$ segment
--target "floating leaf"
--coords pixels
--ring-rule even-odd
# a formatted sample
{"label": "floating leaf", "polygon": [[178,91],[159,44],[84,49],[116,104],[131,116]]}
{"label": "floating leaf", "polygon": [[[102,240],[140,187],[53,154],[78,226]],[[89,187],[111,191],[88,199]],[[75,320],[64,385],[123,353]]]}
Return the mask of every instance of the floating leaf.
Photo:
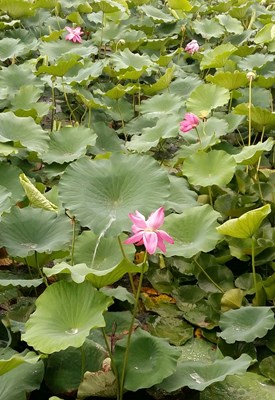
{"label": "floating leaf", "polygon": [[[107,160],[91,160],[87,158],[83,158],[71,164],[66,170],[60,182],[60,195],[65,205],[77,218],[83,226],[90,227],[96,233],[104,232],[108,235],[116,235],[125,230],[129,230],[130,224],[128,214],[137,210],[143,213],[148,213],[157,208],[164,203],[168,195],[169,181],[166,171],[160,170],[157,163],[149,157],[145,156],[113,154],[111,158]],[[74,187],[73,191],[70,189]]]}
{"label": "floating leaf", "polygon": [[270,151],[272,148],[275,142],[270,136],[265,142],[259,142],[255,145],[245,146],[242,149],[238,154],[234,155],[233,156],[237,164],[246,165],[252,165],[256,163],[263,153],[265,151]]}
{"label": "floating leaf", "polygon": [[193,25],[192,26],[194,30],[197,34],[199,34],[204,38],[209,39],[215,37],[213,38],[218,38],[222,36],[224,32],[224,27],[217,21],[213,18],[209,19],[205,18],[202,20],[197,20],[193,21]]}
{"label": "floating leaf", "polygon": [[222,44],[212,49],[205,52],[201,61],[201,69],[216,68],[220,68],[224,66],[227,60],[230,56],[232,54],[236,51],[237,48],[231,44],[227,43],[228,44]]}
{"label": "floating leaf", "polygon": [[183,174],[187,177],[189,182],[193,185],[199,185],[205,187],[215,185],[224,186],[230,182],[233,177],[235,171],[236,165],[233,157],[222,150],[212,150],[207,153],[205,152],[198,152],[187,158],[184,163],[183,168]]}
{"label": "floating leaf", "polygon": [[49,139],[47,133],[39,126],[35,123],[31,117],[18,117],[12,112],[8,111],[0,114],[0,142],[19,141],[29,151],[35,151],[40,154],[46,150],[48,146],[48,141]]}
{"label": "floating leaf", "polygon": [[275,386],[270,384],[270,380],[258,374],[250,372],[246,372],[240,375],[235,375],[227,376],[223,382],[214,383],[209,387],[204,390],[200,395],[200,400],[232,400],[230,399],[246,400],[251,399],[274,400],[274,394]]}
{"label": "floating leaf", "polygon": [[168,257],[175,256],[182,256],[186,258],[190,258],[202,251],[207,252],[215,248],[215,246],[220,238],[220,235],[216,233],[216,228],[218,225],[217,218],[221,215],[215,211],[208,204],[203,206],[184,209],[181,214],[171,214],[166,217],[164,227],[174,239],[175,243],[171,246],[167,246],[167,250],[166,254]]}
{"label": "floating leaf", "polygon": [[56,251],[62,249],[71,239],[71,224],[69,218],[63,215],[55,216],[57,215],[41,209],[37,209],[29,207],[21,209],[14,207],[9,214],[4,215],[0,223],[0,241],[2,245],[6,247],[9,254],[11,256],[25,257],[34,253],[35,251],[39,253]]}
{"label": "floating leaf", "polygon": [[[174,347],[170,346],[166,340],[152,336],[147,332],[141,329],[137,329],[132,335],[129,350],[129,356],[126,370],[125,383],[125,389],[135,391],[141,388],[147,388],[159,383],[165,378],[170,375],[175,371],[178,357],[179,359],[180,351]],[[124,339],[116,342],[115,354],[114,355],[115,362],[119,371],[122,371],[122,368],[126,344],[126,339]]]}
{"label": "floating leaf", "polygon": [[221,315],[220,323],[221,333],[217,333],[218,336],[223,338],[228,343],[234,343],[237,341],[253,342],[256,338],[261,338],[265,336],[268,331],[274,327],[275,323],[274,314],[271,307],[253,307],[250,306],[246,307],[242,307],[236,310],[231,310]]}
{"label": "floating leaf", "polygon": [[[274,129],[275,127],[275,115],[271,112],[261,107],[259,107],[251,106],[251,118],[253,126],[255,126],[260,132],[264,127],[267,129]],[[234,108],[233,112],[237,114],[249,116],[248,104],[247,103],[243,103],[238,105]]]}
{"label": "floating leaf", "polygon": [[145,6],[141,6],[140,8],[144,14],[145,15],[151,19],[152,19],[155,24],[176,22],[175,21],[175,19],[172,15],[165,13],[161,10],[151,5],[143,5]]}
{"label": "floating leaf", "polygon": [[63,77],[70,69],[77,65],[78,61],[80,57],[79,55],[71,54],[69,56],[61,58],[57,61],[56,65],[43,65],[39,67],[36,74],[38,75],[46,73],[53,76]]}
{"label": "floating leaf", "polygon": [[45,210],[56,212],[58,211],[58,207],[54,204],[52,203],[37,189],[27,177],[24,173],[20,173],[19,178],[20,182],[23,187],[26,194],[31,204],[35,206],[36,207],[41,208]]}
{"label": "floating leaf", "polygon": [[220,360],[216,360],[212,363],[193,361],[179,361],[176,372],[164,380],[158,387],[168,392],[172,392],[186,386],[192,389],[203,391],[208,386],[213,384],[214,382],[223,381],[226,376],[235,374],[244,373],[250,365],[252,358],[246,354],[242,354],[237,360],[230,357],[226,357]]}
{"label": "floating leaf", "polygon": [[212,109],[214,109],[227,103],[229,99],[230,95],[228,90],[219,86],[211,84],[202,84],[193,90],[186,104],[188,111],[193,113],[202,118],[204,118],[208,116]]}
{"label": "floating leaf", "polygon": [[214,76],[210,75],[207,75],[206,78],[207,81],[219,86],[221,86],[229,90],[238,89],[238,88],[247,86],[249,82],[246,76],[246,73],[240,71],[236,71],[232,72],[228,71],[224,72],[225,71],[218,71]]}
{"label": "floating leaf", "polygon": [[256,233],[262,222],[271,211],[271,208],[269,204],[267,204],[257,209],[255,209],[247,212],[243,214],[238,218],[228,220],[223,224],[216,228],[219,233],[230,236],[244,239],[252,237]]}
{"label": "floating leaf", "polygon": [[90,282],[85,282],[78,284],[71,282],[61,281],[48,286],[46,289],[39,297],[36,302],[36,310],[30,317],[25,326],[26,332],[22,335],[22,339],[37,350],[48,354],[68,348],[69,346],[78,347],[82,346],[91,329],[105,326],[105,322],[102,314],[112,302],[112,299],[97,291]]}
{"label": "floating leaf", "polygon": [[254,41],[257,44],[267,43],[273,41],[271,40],[275,39],[275,32],[274,23],[267,23],[263,28],[259,30],[255,36]]}

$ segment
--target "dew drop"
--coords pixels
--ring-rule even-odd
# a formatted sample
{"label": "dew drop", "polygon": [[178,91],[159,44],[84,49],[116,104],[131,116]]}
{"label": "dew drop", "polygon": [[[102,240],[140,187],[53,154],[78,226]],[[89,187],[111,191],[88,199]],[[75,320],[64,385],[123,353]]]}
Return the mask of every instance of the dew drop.
{"label": "dew drop", "polygon": [[199,383],[204,383],[205,381],[199,374],[195,373],[191,374],[190,373],[190,377],[196,381],[196,383],[201,384]]}
{"label": "dew drop", "polygon": [[65,331],[65,333],[69,334],[70,335],[74,335],[78,333],[78,328],[72,328],[70,329]]}

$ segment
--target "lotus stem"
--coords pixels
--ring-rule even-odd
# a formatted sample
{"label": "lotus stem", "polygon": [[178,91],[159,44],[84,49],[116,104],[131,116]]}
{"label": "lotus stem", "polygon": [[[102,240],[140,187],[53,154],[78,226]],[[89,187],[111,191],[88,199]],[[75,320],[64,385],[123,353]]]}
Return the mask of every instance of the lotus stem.
{"label": "lotus stem", "polygon": [[220,292],[224,294],[225,292],[209,275],[205,270],[198,262],[195,257],[194,259],[193,259],[196,264],[209,280]]}
{"label": "lotus stem", "polygon": [[[132,273],[128,273],[129,279],[130,282],[133,295],[136,296],[136,290],[133,279],[133,275]],[[120,237],[118,235],[118,240],[119,244],[123,257],[123,258],[127,259],[127,257],[123,247],[122,244]]]}
{"label": "lotus stem", "polygon": [[212,191],[210,186],[208,186],[208,191],[210,204],[212,207],[213,209],[213,202]]}
{"label": "lotus stem", "polygon": [[251,139],[252,121],[251,115],[252,101],[252,82],[253,78],[251,76],[249,79],[249,94],[248,111],[248,146],[252,145],[251,144]]}
{"label": "lotus stem", "polygon": [[257,286],[256,270],[255,265],[255,239],[256,238],[252,237],[251,248],[252,267],[253,278],[254,282],[255,293],[256,303],[258,303],[259,298],[259,294]]}
{"label": "lotus stem", "polygon": [[73,227],[72,239],[71,256],[71,264],[73,267],[74,263],[74,254],[75,246],[76,234],[76,230],[75,217],[72,217],[71,220]]}
{"label": "lotus stem", "polygon": [[135,300],[133,312],[128,334],[126,346],[124,356],[123,364],[120,381],[119,400],[123,400],[124,385],[128,360],[131,338],[135,321],[135,318],[137,313],[139,300],[142,284],[145,269],[147,257],[147,253],[145,253],[144,262],[142,263],[140,277],[136,295]]}
{"label": "lotus stem", "polygon": [[[114,361],[112,350],[110,345],[108,339],[106,332],[104,328],[101,328],[101,330],[106,346],[107,351],[109,356],[111,360],[111,363],[112,369],[116,378],[117,386],[119,390],[119,376],[116,366],[116,365]],[[119,391],[118,389],[117,392],[117,400],[119,400]]]}

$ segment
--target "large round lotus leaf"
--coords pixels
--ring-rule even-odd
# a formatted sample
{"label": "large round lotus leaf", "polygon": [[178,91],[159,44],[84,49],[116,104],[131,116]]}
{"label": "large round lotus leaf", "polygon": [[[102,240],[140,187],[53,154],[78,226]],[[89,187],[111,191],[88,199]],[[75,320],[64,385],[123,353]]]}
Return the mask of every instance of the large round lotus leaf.
{"label": "large round lotus leaf", "polygon": [[[125,389],[132,391],[135,391],[142,388],[148,388],[161,382],[165,378],[170,375],[175,371],[178,359],[180,355],[180,351],[169,344],[166,340],[152,336],[147,332],[138,328],[132,336],[129,351],[129,356],[126,370],[125,385]],[[116,343],[115,353],[114,357],[119,372],[122,370],[123,361],[125,352],[126,340],[124,339]]]}
{"label": "large round lotus leaf", "polygon": [[197,361],[183,361],[179,362],[175,373],[174,373],[163,381],[159,386],[162,389],[168,392],[172,392],[186,386],[192,389],[202,391],[208,386],[214,383],[214,382],[223,381],[227,375],[232,375],[245,372],[250,365],[251,357],[246,354],[242,354],[237,360],[230,357],[226,357],[222,359],[215,360],[213,363]]}
{"label": "large round lotus leaf", "polygon": [[76,217],[80,222],[82,226],[86,226],[90,228],[96,233],[106,234],[115,236],[125,230],[130,230],[131,223],[129,219],[128,214],[137,210],[144,214],[148,214],[163,205],[169,194],[169,180],[167,174],[164,170],[160,169],[158,163],[151,158],[146,156],[115,154],[109,159],[91,160],[87,158],[83,158],[71,164],[66,170],[60,181],[60,196],[65,205]]}
{"label": "large round lotus leaf", "polygon": [[0,242],[2,246],[5,246],[10,256],[25,257],[34,253],[35,251],[39,253],[56,251],[61,249],[70,242],[72,235],[72,229],[70,221],[66,216],[61,215],[57,216],[53,213],[45,210],[28,207],[21,209],[14,207],[9,214],[4,215],[0,223]]}
{"label": "large round lotus leaf", "polygon": [[266,216],[271,212],[271,207],[269,203],[257,209],[251,210],[243,214],[238,218],[228,220],[217,228],[218,232],[225,235],[230,236],[237,238],[246,239],[252,237],[257,231]]}
{"label": "large round lotus leaf", "polygon": [[222,150],[212,150],[207,153],[205,152],[199,152],[187,158],[184,163],[183,168],[183,173],[188,179],[191,184],[195,185],[199,185],[205,187],[215,185],[224,186],[230,182],[233,176],[235,171],[236,163],[233,157]]}
{"label": "large round lotus leaf", "polygon": [[[34,364],[38,362],[39,358],[34,352],[29,352],[27,353],[17,354],[17,353],[8,358],[5,357],[5,353],[1,354],[2,359],[1,357],[0,364],[0,376],[5,374],[22,364],[27,363]],[[10,353],[11,352],[7,352],[7,357],[9,357]]]}
{"label": "large round lotus leaf", "polygon": [[275,381],[275,356],[273,355],[268,357],[267,357],[260,362],[259,368],[261,373],[265,376],[272,380],[274,383]]}
{"label": "large round lotus leaf", "polygon": [[250,372],[243,373],[245,374],[227,376],[223,382],[219,382],[215,383],[203,391],[200,395],[200,400],[230,400],[234,399],[239,400],[254,400],[258,399],[265,400],[274,400],[275,398],[274,391],[275,393],[275,386],[270,384],[270,380],[258,374]]}
{"label": "large round lotus leaf", "polygon": [[218,225],[217,218],[221,215],[215,211],[208,205],[203,205],[203,206],[184,209],[181,214],[171,214],[165,218],[164,228],[174,239],[175,243],[172,245],[168,245],[166,254],[168,257],[175,256],[181,256],[186,258],[190,258],[201,251],[206,252],[213,250],[221,236],[217,233],[216,228]]}
{"label": "large round lotus leaf", "polygon": [[44,153],[42,157],[43,161],[49,164],[54,163],[62,164],[66,162],[70,162],[81,157],[86,153],[86,149],[88,145],[94,145],[96,140],[96,136],[92,130],[84,127],[73,127],[75,128],[64,127],[60,131],[52,133],[50,137],[49,147],[46,153]]}
{"label": "large round lotus leaf", "polygon": [[236,310],[231,310],[221,315],[220,326],[222,332],[217,334],[218,336],[223,338],[228,343],[232,343],[239,341],[252,342],[257,338],[261,338],[265,336],[269,330],[273,328],[275,324],[274,314],[271,307],[243,307]]}
{"label": "large round lotus leaf", "polygon": [[39,387],[43,378],[44,370],[44,366],[43,361],[39,361],[36,363],[25,363],[17,367],[1,376],[0,377],[0,385],[1,389],[0,394],[0,400],[25,400],[30,397],[26,394],[40,388]]}
{"label": "large round lotus leaf", "polygon": [[26,332],[22,335],[22,339],[37,350],[48,354],[68,348],[69,346],[78,347],[82,346],[91,329],[105,326],[105,322],[102,314],[108,307],[112,303],[112,299],[97,291],[90,282],[84,282],[80,285],[73,282],[60,281],[48,287],[36,301],[36,310],[30,317],[25,326]]}
{"label": "large round lotus leaf", "polygon": [[2,186],[8,190],[11,194],[11,199],[12,204],[14,204],[19,201],[23,200],[25,193],[19,181],[19,175],[23,172],[19,168],[13,165],[11,165],[7,163],[1,163],[0,166],[1,186]]}
{"label": "large round lotus leaf", "polygon": [[0,216],[4,211],[7,212],[8,212],[11,206],[11,192],[7,191],[9,190],[5,188],[5,187],[0,185]]}

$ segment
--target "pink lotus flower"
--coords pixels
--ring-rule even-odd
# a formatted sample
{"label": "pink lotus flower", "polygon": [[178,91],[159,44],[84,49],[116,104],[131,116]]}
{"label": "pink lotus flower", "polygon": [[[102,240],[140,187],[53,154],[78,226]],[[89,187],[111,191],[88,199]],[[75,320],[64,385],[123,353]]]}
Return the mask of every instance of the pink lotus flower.
{"label": "pink lotus flower", "polygon": [[66,35],[65,40],[69,40],[75,43],[77,42],[80,43],[82,42],[81,35],[82,35],[85,33],[81,31],[81,27],[72,28],[67,26],[64,28],[70,33]]}
{"label": "pink lotus flower", "polygon": [[198,51],[199,49],[199,45],[197,41],[195,40],[193,40],[187,44],[185,48],[185,51],[192,55]]}
{"label": "pink lotus flower", "polygon": [[183,121],[180,122],[180,130],[183,132],[188,132],[199,125],[200,121],[200,119],[194,114],[190,112],[191,113],[186,113]]}
{"label": "pink lotus flower", "polygon": [[174,242],[173,238],[164,231],[159,229],[164,221],[164,209],[165,208],[161,207],[152,213],[146,221],[145,218],[140,212],[136,211],[135,214],[128,214],[133,223],[132,228],[134,235],[127,239],[124,243],[129,244],[144,245],[148,253],[152,254],[156,252],[157,246],[162,252],[166,252],[166,247],[163,241],[173,244]]}

